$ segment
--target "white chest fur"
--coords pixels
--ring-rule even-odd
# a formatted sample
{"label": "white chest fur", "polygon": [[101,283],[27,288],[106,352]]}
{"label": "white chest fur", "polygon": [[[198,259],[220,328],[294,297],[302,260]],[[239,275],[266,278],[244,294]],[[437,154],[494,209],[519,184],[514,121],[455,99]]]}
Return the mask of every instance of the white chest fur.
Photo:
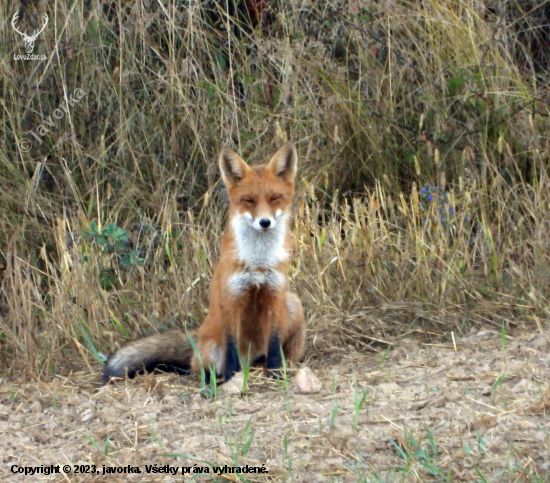
{"label": "white chest fur", "polygon": [[244,266],[242,271],[233,274],[228,281],[229,288],[234,295],[252,288],[266,287],[271,290],[280,290],[285,286],[286,278],[278,269],[279,264],[288,260],[289,255],[285,246],[288,218],[288,214],[284,213],[277,219],[274,228],[266,231],[257,231],[244,216],[235,216],[231,223],[235,241],[235,257]]}
{"label": "white chest fur", "polygon": [[273,269],[268,269],[264,271],[244,271],[233,274],[228,281],[228,285],[231,292],[236,295],[252,288],[257,288],[264,287],[270,290],[280,290],[285,287],[286,278],[280,271]]}

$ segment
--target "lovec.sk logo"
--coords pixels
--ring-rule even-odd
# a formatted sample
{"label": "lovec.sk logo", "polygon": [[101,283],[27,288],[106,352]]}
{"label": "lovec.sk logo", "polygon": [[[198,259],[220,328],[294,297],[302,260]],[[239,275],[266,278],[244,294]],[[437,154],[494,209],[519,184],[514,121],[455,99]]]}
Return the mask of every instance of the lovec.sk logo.
{"label": "lovec.sk logo", "polygon": [[21,32],[16,25],[16,22],[19,16],[17,11],[12,18],[11,24],[13,28],[17,33],[21,35],[25,43],[27,55],[14,55],[14,60],[46,60],[46,55],[44,54],[40,56],[35,55],[31,55],[33,51],[35,42],[38,37],[44,30],[48,23],[48,15],[44,13],[44,22],[42,28],[39,30],[35,30],[31,36],[27,35],[27,30]]}

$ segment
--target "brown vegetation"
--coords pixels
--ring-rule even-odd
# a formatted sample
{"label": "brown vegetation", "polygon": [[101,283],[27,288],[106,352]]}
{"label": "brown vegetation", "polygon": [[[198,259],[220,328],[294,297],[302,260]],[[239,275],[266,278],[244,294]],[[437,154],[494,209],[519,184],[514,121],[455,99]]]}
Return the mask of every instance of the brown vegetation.
{"label": "brown vegetation", "polygon": [[[294,232],[298,254],[290,275],[309,317],[309,361],[329,360],[340,346],[381,354],[404,337],[449,344],[475,328],[508,335],[518,331],[535,335],[548,330],[550,286],[549,255],[550,216],[548,52],[549,2],[498,2],[471,0],[270,2],[257,27],[227,13],[217,1],[15,2],[2,2],[1,92],[2,148],[0,152],[0,354],[3,373],[12,379],[23,371],[42,381],[77,370],[98,373],[102,358],[126,340],[168,328],[199,325],[206,313],[207,292],[226,212],[215,156],[223,145],[231,146],[247,159],[263,162],[287,138],[297,143],[301,172]],[[47,12],[50,22],[35,42],[34,52],[47,60],[16,60],[26,47],[9,22],[19,9],[18,28],[36,30]]]}

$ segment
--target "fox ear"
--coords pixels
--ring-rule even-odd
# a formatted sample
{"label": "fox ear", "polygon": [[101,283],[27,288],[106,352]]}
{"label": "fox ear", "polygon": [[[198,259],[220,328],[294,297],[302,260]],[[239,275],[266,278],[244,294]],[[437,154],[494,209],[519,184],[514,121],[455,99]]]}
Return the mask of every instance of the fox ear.
{"label": "fox ear", "polygon": [[282,178],[288,182],[293,182],[296,174],[298,157],[296,149],[292,143],[286,143],[277,151],[268,164],[267,169],[271,170],[275,175]]}
{"label": "fox ear", "polygon": [[223,181],[227,188],[230,188],[240,182],[248,171],[252,169],[248,165],[239,155],[229,148],[223,148],[219,155],[219,164]]}

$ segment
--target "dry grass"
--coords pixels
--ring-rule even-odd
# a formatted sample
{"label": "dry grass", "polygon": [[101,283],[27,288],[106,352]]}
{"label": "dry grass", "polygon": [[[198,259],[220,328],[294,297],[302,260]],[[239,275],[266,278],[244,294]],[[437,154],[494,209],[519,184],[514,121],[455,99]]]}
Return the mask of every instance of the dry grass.
{"label": "dry grass", "polygon": [[[270,26],[252,31],[241,30],[217,3],[145,2],[80,3],[47,5],[50,22],[36,44],[35,53],[47,55],[47,61],[16,61],[24,43],[7,25],[2,32],[2,45],[12,47],[1,59],[3,147],[0,158],[2,258],[1,319],[3,368],[25,367],[40,377],[81,367],[98,370],[98,352],[108,353],[124,339],[176,325],[200,323],[207,307],[207,288],[224,222],[223,192],[219,187],[215,155],[221,146],[229,143],[251,160],[261,160],[287,137],[298,143],[302,178],[294,230],[298,251],[291,277],[307,308],[314,340],[328,344],[353,342],[358,347],[381,351],[403,334],[418,332],[424,337],[449,337],[474,324],[541,331],[548,317],[549,157],[547,59],[544,49],[548,36],[547,3],[487,9],[483,1],[423,1],[379,4],[356,2],[274,2]],[[38,140],[32,135],[77,87],[86,94]],[[100,240],[84,234],[94,222],[100,230],[115,222],[132,241]],[[25,25],[38,25],[44,5],[19,16]],[[12,0],[0,6],[2,18],[9,19],[20,5]],[[33,141],[29,151],[22,150],[22,138]]]}
{"label": "dry grass", "polygon": [[[113,465],[161,461],[159,445],[202,458],[217,450],[228,463],[251,433],[246,425],[251,400],[261,415],[249,461],[270,464],[275,479],[310,481],[312,475],[337,481],[453,481],[491,475],[490,481],[547,481],[544,450],[548,445],[548,331],[550,287],[549,54],[550,2],[469,0],[272,2],[268,23],[251,30],[213,1],[16,2],[1,3],[0,116],[0,357],[4,380],[0,429],[15,446],[4,461],[38,464],[82,462]],[[321,395],[301,398],[280,387],[267,399],[262,384],[255,385],[249,398],[234,400],[239,419],[231,429],[231,406],[225,398],[211,404],[198,397],[197,380],[174,378],[95,390],[101,358],[128,339],[172,327],[199,324],[206,314],[209,283],[227,213],[215,157],[222,145],[232,146],[247,159],[260,162],[287,138],[296,143],[301,157],[295,226],[296,256],[290,275],[309,317],[307,360],[325,384]],[[450,470],[470,454],[468,448],[517,406],[528,390],[533,403],[510,433],[509,442],[482,454],[461,478]],[[35,54],[47,56],[45,61],[15,60],[25,46],[8,22],[20,8],[19,25],[33,31],[47,11],[50,22],[35,44]],[[196,447],[179,445],[182,416],[193,419]],[[54,113],[77,88],[86,94],[57,120]],[[357,395],[360,387],[370,392],[357,429]],[[442,412],[450,423],[441,430],[434,415]],[[275,428],[276,436],[270,443],[263,437]],[[208,446],[222,437],[227,445]]]}

